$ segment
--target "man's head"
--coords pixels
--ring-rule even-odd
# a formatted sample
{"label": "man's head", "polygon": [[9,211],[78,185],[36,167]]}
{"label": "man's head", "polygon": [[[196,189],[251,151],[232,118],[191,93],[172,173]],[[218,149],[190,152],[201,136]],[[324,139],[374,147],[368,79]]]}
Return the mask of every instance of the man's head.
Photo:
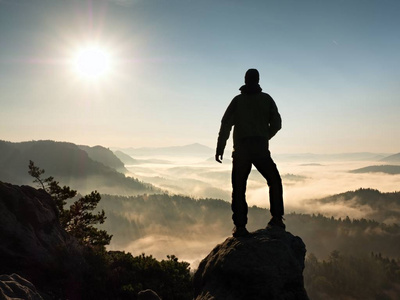
{"label": "man's head", "polygon": [[245,84],[258,84],[259,82],[259,73],[257,69],[250,69],[246,72],[245,77]]}

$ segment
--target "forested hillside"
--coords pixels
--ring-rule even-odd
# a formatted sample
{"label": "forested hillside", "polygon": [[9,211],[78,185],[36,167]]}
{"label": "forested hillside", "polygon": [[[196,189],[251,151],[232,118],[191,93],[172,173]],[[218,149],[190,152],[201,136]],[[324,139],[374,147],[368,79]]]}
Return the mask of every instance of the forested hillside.
{"label": "forested hillside", "polygon": [[79,145],[78,147],[86,152],[92,160],[99,162],[120,172],[123,173],[127,172],[127,171],[124,166],[124,164],[112,151],[104,147],[97,145],[99,146],[94,146],[92,147],[84,145]]}
{"label": "forested hillside", "polygon": [[[230,203],[221,200],[209,199],[196,200],[190,197],[162,194],[157,195],[144,195],[132,197],[120,197],[104,195],[100,206],[106,210],[108,217],[106,229],[114,234],[113,242],[117,248],[122,247],[139,246],[138,239],[148,240],[157,236],[162,237],[172,245],[176,245],[177,255],[181,257],[190,252],[207,252],[207,243],[211,240],[219,240],[230,235],[232,227]],[[373,252],[394,258],[400,258],[400,227],[396,224],[387,225],[376,221],[363,219],[337,219],[320,215],[313,215],[290,213],[285,216],[288,231],[301,237],[307,246],[308,253],[313,253],[320,258],[327,258],[334,249],[346,254],[359,255]],[[254,230],[265,227],[270,217],[269,210],[256,207],[249,207],[249,230]],[[146,251],[150,249],[150,245],[140,244],[138,251]]]}
{"label": "forested hillside", "polygon": [[[305,286],[311,299],[397,299],[400,294],[400,226],[396,224],[385,224],[372,220],[328,217],[320,214],[312,215],[306,214],[290,213],[285,216],[286,230],[301,237],[306,245],[307,252],[306,267],[304,272]],[[191,262],[194,269],[201,259],[205,257],[214,246],[230,236],[232,227],[230,203],[221,200],[209,199],[194,199],[189,197],[174,195],[161,194],[130,197],[120,197],[104,195],[100,206],[107,211],[108,219],[104,227],[114,234],[111,249],[125,249],[138,256],[141,252],[154,254],[161,259],[167,254],[174,253],[184,260]],[[372,190],[359,190],[329,197],[320,201],[328,201],[341,198],[349,199],[358,194],[360,202],[366,203],[380,201],[374,198],[368,199],[370,195],[396,203],[397,193],[382,193]],[[270,217],[268,210],[256,207],[249,207],[249,231],[265,227]],[[385,215],[385,208],[388,212],[392,206],[381,205],[378,209],[381,215]]]}
{"label": "forested hillside", "polygon": [[374,189],[360,189],[353,191],[349,191],[320,199],[311,200],[310,203],[321,204],[329,204],[336,205],[339,207],[343,207],[344,210],[351,209],[363,211],[367,219],[371,219],[388,224],[399,223],[400,217],[400,192],[395,192],[383,193]]}
{"label": "forested hillside", "polygon": [[391,259],[383,256],[379,253],[371,253],[367,255],[356,256],[352,255],[344,255],[338,251],[333,251],[326,260],[320,260],[313,254],[308,255],[304,272],[305,287],[310,298],[314,300],[337,299],[389,300],[391,299],[395,300],[399,299],[400,293],[400,260]]}
{"label": "forested hillside", "polygon": [[94,190],[104,193],[123,195],[131,195],[148,192],[158,192],[159,190],[151,185],[142,182],[136,179],[128,177],[107,165],[107,162],[103,163],[93,160],[87,152],[81,149],[75,144],[63,142],[45,141],[35,141],[15,143],[0,141],[0,180],[6,182],[11,182],[17,184],[31,184],[31,179],[27,172],[29,161],[32,160],[37,165],[46,170],[46,175],[56,177],[61,185],[68,185],[84,193]]}
{"label": "forested hillside", "polygon": [[376,165],[372,166],[369,166],[357,169],[350,171],[352,173],[383,173],[393,175],[400,174],[400,166],[398,165]]}

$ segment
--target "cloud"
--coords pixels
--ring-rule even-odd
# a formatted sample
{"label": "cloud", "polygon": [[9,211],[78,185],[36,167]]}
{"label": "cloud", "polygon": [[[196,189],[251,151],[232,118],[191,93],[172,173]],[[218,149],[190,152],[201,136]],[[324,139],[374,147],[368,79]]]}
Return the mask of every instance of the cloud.
{"label": "cloud", "polygon": [[322,213],[327,216],[332,216],[336,218],[344,218],[347,216],[358,219],[364,218],[368,219],[370,216],[374,215],[374,210],[368,205],[360,205],[355,197],[349,201],[340,200],[334,203],[322,203],[316,200],[312,200],[304,201],[304,206],[308,208],[307,211],[309,213]]}

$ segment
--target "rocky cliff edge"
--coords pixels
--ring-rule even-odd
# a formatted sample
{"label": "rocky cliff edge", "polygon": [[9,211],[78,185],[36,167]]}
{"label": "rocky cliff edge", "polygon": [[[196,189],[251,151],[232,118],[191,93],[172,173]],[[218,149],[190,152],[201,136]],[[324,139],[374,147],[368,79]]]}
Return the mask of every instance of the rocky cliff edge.
{"label": "rocky cliff edge", "polygon": [[194,278],[194,300],[225,300],[280,299],[307,300],[308,296],[304,288],[303,277],[304,262],[306,250],[305,245],[301,239],[280,228],[268,228],[258,230],[245,237],[236,238],[231,237],[215,247],[211,252],[200,264]]}
{"label": "rocky cliff edge", "polygon": [[28,186],[19,186],[1,182],[0,183],[0,274],[9,274],[16,273],[34,284],[44,292],[50,287],[68,284],[71,291],[79,285],[80,276],[85,267],[85,262],[82,257],[82,250],[74,239],[70,237],[60,225],[54,201],[44,190],[38,190]]}

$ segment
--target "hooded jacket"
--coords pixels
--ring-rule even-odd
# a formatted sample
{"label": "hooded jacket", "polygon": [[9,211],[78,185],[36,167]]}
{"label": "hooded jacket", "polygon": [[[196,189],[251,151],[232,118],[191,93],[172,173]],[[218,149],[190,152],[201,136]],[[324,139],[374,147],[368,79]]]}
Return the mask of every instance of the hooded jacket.
{"label": "hooded jacket", "polygon": [[236,96],[229,105],[221,121],[221,125],[218,138],[217,149],[217,154],[222,155],[226,146],[226,142],[229,137],[232,126],[234,126],[233,137],[234,146],[239,143],[241,139],[252,137],[264,138],[268,141],[270,139],[281,129],[282,125],[281,117],[274,101],[270,95],[266,93],[263,93],[261,87],[257,84],[252,85],[244,85],[240,88],[241,94]]}

